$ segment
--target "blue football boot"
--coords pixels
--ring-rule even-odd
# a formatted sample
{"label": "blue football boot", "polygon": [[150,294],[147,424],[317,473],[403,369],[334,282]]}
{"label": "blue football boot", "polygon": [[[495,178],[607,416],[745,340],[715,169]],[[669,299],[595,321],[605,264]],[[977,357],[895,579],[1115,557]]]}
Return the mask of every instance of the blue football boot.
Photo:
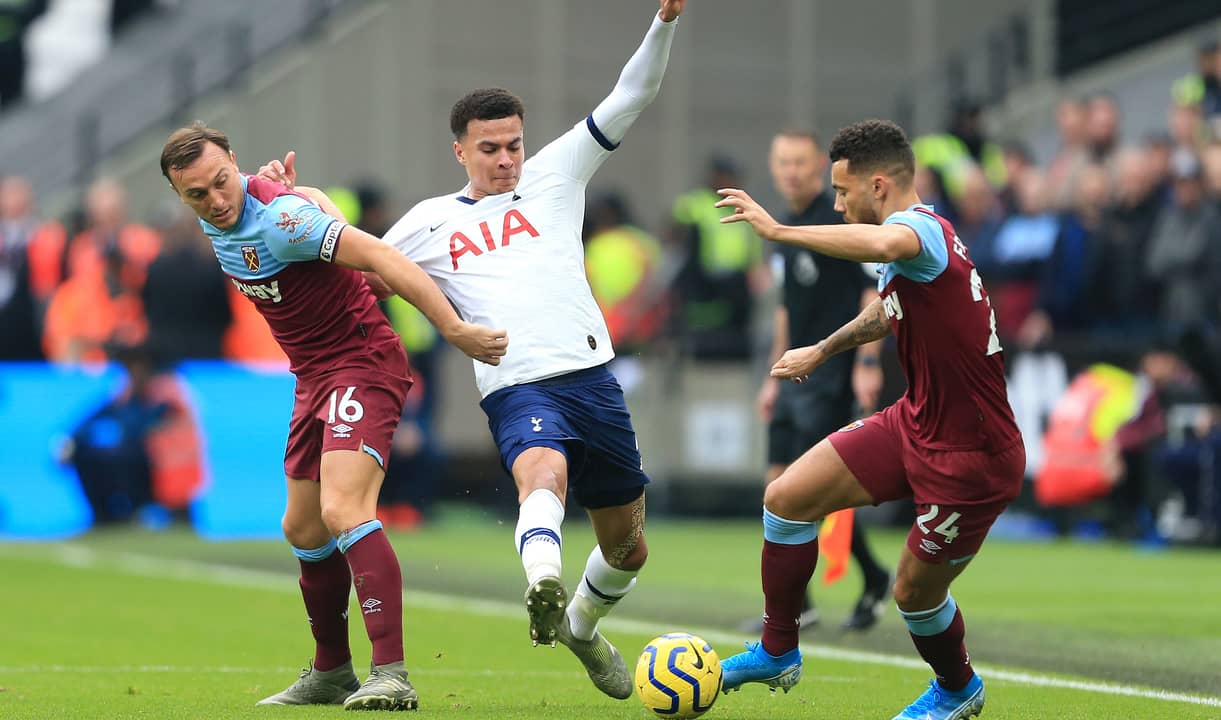
{"label": "blue football boot", "polygon": [[761,642],[745,643],[746,651],[734,655],[722,661],[723,683],[722,690],[726,693],[735,690],[739,690],[744,683],[755,682],[766,684],[773,692],[777,687],[787,693],[800,679],[802,671],[802,658],[799,648],[795,648],[779,656],[772,656],[763,648]]}
{"label": "blue football boot", "polygon": [[965,720],[981,713],[985,702],[985,692],[982,680],[976,673],[965,687],[958,691],[952,692],[941,687],[935,679],[930,681],[929,688],[901,713],[895,716],[892,720]]}

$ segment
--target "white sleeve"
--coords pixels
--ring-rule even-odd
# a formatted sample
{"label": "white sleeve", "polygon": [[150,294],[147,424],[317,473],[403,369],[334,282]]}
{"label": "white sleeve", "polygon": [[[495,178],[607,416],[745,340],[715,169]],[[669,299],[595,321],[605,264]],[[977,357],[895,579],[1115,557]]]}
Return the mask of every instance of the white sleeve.
{"label": "white sleeve", "polygon": [[640,113],[651,103],[658,94],[667,65],[677,20],[667,23],[655,15],[653,21],[640,46],[626,63],[613,90],[591,113],[591,132],[595,127],[612,146],[617,146]]}
{"label": "white sleeve", "polygon": [[559,138],[543,148],[527,162],[535,167],[545,167],[582,182],[587,182],[600,165],[617,146],[639,114],[648,106],[658,93],[667,63],[676,21],[667,23],[654,16],[654,20],[641,45],[627,62],[613,90],[593,111],[588,117]]}
{"label": "white sleeve", "polygon": [[409,258],[414,259],[419,253],[418,242],[422,234],[419,220],[420,216],[418,204],[414,206],[386,231],[382,238],[384,242],[394,247]]}

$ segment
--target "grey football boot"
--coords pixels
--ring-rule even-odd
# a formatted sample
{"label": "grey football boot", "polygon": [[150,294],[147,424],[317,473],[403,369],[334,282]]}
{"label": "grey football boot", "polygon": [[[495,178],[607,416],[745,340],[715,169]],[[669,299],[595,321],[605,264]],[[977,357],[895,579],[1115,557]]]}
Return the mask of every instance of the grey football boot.
{"label": "grey football boot", "polygon": [[524,598],[527,612],[530,619],[530,636],[534,645],[549,644],[554,647],[557,641],[561,626],[566,624],[566,611],[568,603],[567,591],[558,577],[548,576],[537,581],[528,588]]}
{"label": "grey football boot", "polygon": [[601,633],[596,631],[591,640],[583,640],[573,636],[566,614],[560,623],[557,634],[558,641],[571,650],[584,666],[595,687],[612,698],[625,699],[633,694],[633,679],[621,654]]}
{"label": "grey football boot", "polygon": [[401,711],[418,709],[418,695],[408,678],[408,673],[402,660],[392,663],[371,667],[371,674],[344,702],[344,710],[397,710]]}
{"label": "grey football boot", "polygon": [[256,705],[299,705],[322,704],[342,704],[360,685],[350,661],[332,670],[320,671],[314,668],[311,660],[301,672],[297,681],[283,691],[259,701]]}

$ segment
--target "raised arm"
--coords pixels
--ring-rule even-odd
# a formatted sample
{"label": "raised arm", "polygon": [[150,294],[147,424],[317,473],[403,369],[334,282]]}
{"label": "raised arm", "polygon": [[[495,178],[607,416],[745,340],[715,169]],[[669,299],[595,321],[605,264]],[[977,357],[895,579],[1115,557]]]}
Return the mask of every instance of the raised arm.
{"label": "raised arm", "polygon": [[855,318],[815,345],[789,350],[775,363],[770,373],[772,377],[787,378],[800,383],[816,368],[832,355],[884,338],[890,331],[890,325],[883,309],[882,300],[878,298],[874,300]]}
{"label": "raised arm", "polygon": [[684,7],[686,0],[661,0],[659,11],[638,49],[626,63],[615,86],[607,97],[590,113],[595,126],[612,145],[617,145],[638,116],[657,96],[667,66],[677,19]]}
{"label": "raised arm", "polygon": [[748,222],[760,237],[806,248],[828,256],[860,262],[889,262],[914,258],[921,252],[921,244],[916,232],[909,226],[897,223],[879,225],[860,223],[829,225],[788,226],[780,224],[743,190],[731,188],[717,190],[724,197],[714,206],[734,208],[734,213],[720,219],[721,223]]}
{"label": "raised arm", "polygon": [[359,270],[376,273],[391,289],[420,310],[448,341],[470,357],[490,365],[498,365],[507,348],[507,334],[505,330],[494,330],[463,321],[431,279],[413,262],[392,247],[371,235],[351,226],[345,226],[339,238],[334,259],[339,264]]}

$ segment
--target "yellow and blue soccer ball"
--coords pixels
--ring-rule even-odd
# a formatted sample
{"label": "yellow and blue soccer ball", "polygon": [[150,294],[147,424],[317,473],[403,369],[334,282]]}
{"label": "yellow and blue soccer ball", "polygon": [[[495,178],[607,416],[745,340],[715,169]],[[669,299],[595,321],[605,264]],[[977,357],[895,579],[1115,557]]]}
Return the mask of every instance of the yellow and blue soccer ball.
{"label": "yellow and blue soccer ball", "polygon": [[644,705],[658,717],[682,720],[698,717],[711,708],[721,690],[722,674],[719,657],[710,644],[699,637],[688,633],[669,633],[653,639],[645,647],[636,665],[635,680],[638,695]]}

